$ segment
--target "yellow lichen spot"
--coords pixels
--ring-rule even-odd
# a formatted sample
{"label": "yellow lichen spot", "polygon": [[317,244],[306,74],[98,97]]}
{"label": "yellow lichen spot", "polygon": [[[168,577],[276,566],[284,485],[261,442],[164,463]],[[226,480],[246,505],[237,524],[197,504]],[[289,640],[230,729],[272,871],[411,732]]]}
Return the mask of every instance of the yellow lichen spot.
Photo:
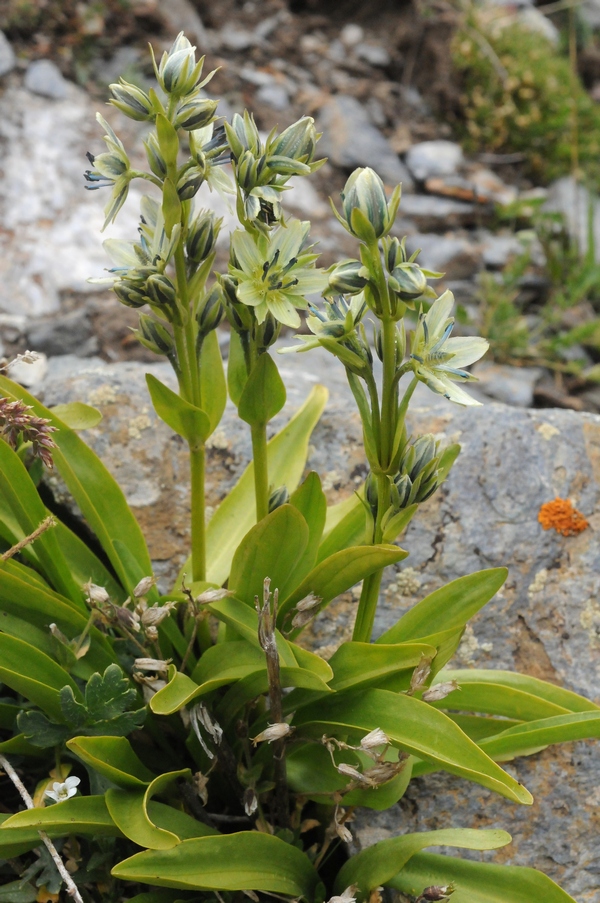
{"label": "yellow lichen spot", "polygon": [[586,529],[589,525],[587,520],[578,510],[574,508],[570,500],[566,499],[561,499],[557,497],[551,502],[546,503],[541,506],[538,516],[538,520],[542,526],[544,530],[554,529],[563,536],[568,536],[575,535]]}
{"label": "yellow lichen spot", "polygon": [[533,581],[529,586],[527,591],[530,598],[543,590],[547,582],[548,576],[548,572],[546,568],[542,568],[537,573]]}
{"label": "yellow lichen spot", "polygon": [[536,429],[544,440],[548,441],[553,437],[560,434],[560,430],[551,424],[546,422],[536,425]]}
{"label": "yellow lichen spot", "polygon": [[131,420],[128,431],[130,438],[137,439],[141,438],[141,431],[150,427],[151,425],[151,419],[145,414],[141,414]]}
{"label": "yellow lichen spot", "polygon": [[117,398],[116,392],[112,386],[108,384],[103,384],[89,393],[88,400],[90,404],[94,406],[99,405],[108,405],[116,402]]}

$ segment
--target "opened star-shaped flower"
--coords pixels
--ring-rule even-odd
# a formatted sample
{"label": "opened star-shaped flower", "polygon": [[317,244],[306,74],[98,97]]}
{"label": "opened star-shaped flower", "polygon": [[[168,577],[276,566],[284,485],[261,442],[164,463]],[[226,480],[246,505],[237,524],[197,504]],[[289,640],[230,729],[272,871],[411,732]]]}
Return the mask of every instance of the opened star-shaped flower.
{"label": "opened star-shaped flower", "polygon": [[269,312],[281,323],[297,329],[300,325],[300,319],[296,309],[306,309],[309,305],[305,295],[323,291],[328,283],[328,278],[322,270],[315,268],[314,263],[318,255],[309,253],[310,249],[306,244],[310,223],[293,220],[285,227],[279,227],[269,234],[252,234],[239,230],[232,235],[230,273],[238,282],[236,291],[239,301],[254,308],[258,322],[262,323]]}
{"label": "opened star-shaped flower", "polygon": [[422,381],[433,391],[444,396],[450,400],[466,406],[480,404],[455,383],[475,381],[475,377],[463,369],[482,357],[489,347],[488,342],[480,337],[450,337],[454,324],[454,318],[450,316],[454,303],[454,296],[449,290],[436,299],[426,314],[421,313],[417,326],[412,336],[411,347],[411,357],[415,376]]}

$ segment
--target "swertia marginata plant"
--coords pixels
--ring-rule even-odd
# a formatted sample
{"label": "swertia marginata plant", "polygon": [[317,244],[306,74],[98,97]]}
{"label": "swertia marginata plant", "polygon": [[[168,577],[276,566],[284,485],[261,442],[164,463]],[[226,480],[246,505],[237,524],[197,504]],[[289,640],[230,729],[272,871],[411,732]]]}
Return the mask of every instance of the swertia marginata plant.
{"label": "swertia marginata plant", "polygon": [[[291,176],[307,176],[320,165],[314,123],[308,116],[263,140],[248,112],[224,124],[201,92],[201,63],[182,34],[155,67],[159,90],[145,92],[123,81],[111,87],[114,107],[147,125],[147,171],[132,170],[124,145],[102,117],[107,152],[89,158],[88,187],[109,189],[106,222],[114,221],[134,177],[148,181],[137,240],[104,243],[115,264],[108,279],[121,303],[139,310],[138,340],[174,366],[179,392],[148,375],[148,388],[157,414],[190,445],[191,557],[173,588],[160,596],[143,536],[114,479],[74,430],[97,423],[97,412],[82,404],[49,410],[6,377],[0,376],[4,441],[0,441],[0,682],[0,764],[5,773],[0,820],[0,899],[22,903],[55,899],[63,891],[80,901],[240,903],[242,897],[344,903],[379,899],[378,888],[395,888],[421,902],[562,903],[573,899],[540,872],[422,852],[433,845],[491,851],[510,842],[507,832],[454,827],[398,836],[348,856],[354,807],[389,808],[403,796],[411,777],[442,769],[528,806],[532,795],[497,763],[559,741],[600,735],[600,708],[575,694],[536,679],[500,671],[446,671],[470,617],[492,598],[507,576],[503,567],[461,577],[423,599],[373,643],[372,631],[382,572],[408,554],[394,543],[419,508],[444,481],[460,448],[440,449],[432,435],[410,437],[405,420],[417,382],[459,404],[476,404],[463,387],[472,377],[463,369],[486,352],[483,338],[452,338],[452,295],[437,297],[426,281],[431,277],[390,233],[401,196],[399,186],[388,200],[380,179],[371,169],[358,169],[347,181],[338,218],[357,241],[357,257],[320,270],[309,239],[310,223],[284,217],[280,199]],[[370,475],[356,496],[328,509],[318,474],[303,475],[309,437],[326,401],[326,390],[319,386],[281,432],[267,443],[267,426],[287,400],[272,350],[282,326],[299,327],[299,310],[308,310],[309,335],[299,335],[302,352],[321,345],[343,365],[361,416]],[[205,525],[205,444],[222,418],[227,392],[251,435],[254,461]],[[325,661],[295,641],[327,603],[362,580],[353,638]],[[98,540],[93,548],[46,508],[35,486],[52,461]],[[240,226],[231,235],[228,272],[212,273],[220,223],[210,211],[193,208],[202,183],[233,197]],[[226,377],[215,330],[224,315],[232,328]]]}

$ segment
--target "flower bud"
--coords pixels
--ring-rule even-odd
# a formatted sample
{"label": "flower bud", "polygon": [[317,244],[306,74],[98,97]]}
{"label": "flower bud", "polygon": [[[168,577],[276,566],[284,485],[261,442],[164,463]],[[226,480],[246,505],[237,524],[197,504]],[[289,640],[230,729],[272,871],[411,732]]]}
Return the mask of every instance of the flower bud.
{"label": "flower bud", "polygon": [[203,339],[213,330],[219,325],[223,314],[222,291],[220,284],[216,284],[205,298],[196,314],[196,318],[199,329],[198,335],[199,339]]}
{"label": "flower bud", "polygon": [[163,274],[154,273],[147,281],[146,286],[147,293],[153,304],[163,309],[170,310],[176,308],[176,290],[175,286],[169,277]]}
{"label": "flower bud", "polygon": [[134,631],[139,632],[141,628],[139,617],[136,612],[133,612],[123,606],[124,607],[115,607],[114,612],[117,621],[126,628]]}
{"label": "flower bud", "polygon": [[451,885],[445,886],[431,886],[425,889],[417,901],[417,903],[443,903],[448,900],[450,896],[454,893],[455,888]]}
{"label": "flower bud", "polygon": [[217,219],[212,211],[203,209],[198,214],[189,228],[186,243],[187,257],[195,263],[199,263],[207,259],[214,249],[223,219]]}
{"label": "flower bud", "polygon": [[168,603],[163,606],[154,605],[145,609],[141,615],[141,622],[144,628],[156,627],[171,614],[171,610],[175,607],[175,603]]}
{"label": "flower bud", "polygon": [[214,120],[218,102],[207,98],[205,99],[199,99],[185,104],[181,106],[177,114],[174,124],[176,128],[182,128],[188,131],[202,128],[209,124]]}
{"label": "flower bud", "polygon": [[286,486],[282,486],[272,492],[269,498],[268,509],[270,513],[289,501],[289,493]]}
{"label": "flower bud", "polygon": [[358,294],[366,285],[369,280],[360,274],[364,269],[362,263],[357,260],[348,259],[340,262],[329,271],[329,289],[337,293],[352,295]]}
{"label": "flower bud", "polygon": [[164,355],[169,357],[175,354],[175,345],[174,340],[168,330],[163,324],[149,316],[144,314],[140,314],[139,329],[134,333],[141,344],[145,347],[157,354]]}
{"label": "flower bud", "polygon": [[399,508],[404,508],[409,504],[410,496],[412,489],[412,482],[408,474],[400,474],[393,479],[398,493],[398,502]]}
{"label": "flower bud", "polygon": [[157,580],[152,576],[148,576],[141,579],[136,586],[133,591],[133,596],[136,598],[140,598],[146,595],[155,584]]}
{"label": "flower bud", "polygon": [[228,141],[234,160],[238,161],[244,151],[249,150],[254,156],[258,156],[262,151],[262,146],[259,133],[252,115],[245,111],[243,117],[236,113],[232,119],[231,124],[225,122],[225,129]]}
{"label": "flower bud", "polygon": [[417,439],[412,446],[409,446],[403,457],[401,469],[409,475],[413,482],[422,470],[434,459],[437,453],[438,444],[432,434],[424,434]]}
{"label": "flower bud", "polygon": [[203,58],[196,64],[195,57],[195,49],[181,31],[168,53],[163,54],[160,65],[156,73],[159,83],[165,92],[178,97],[184,96],[191,93],[196,86],[202,70]]}
{"label": "flower bud", "polygon": [[390,276],[388,282],[389,286],[401,301],[408,302],[412,301],[421,296],[425,291],[427,287],[426,277],[418,264],[409,262],[395,267]]}
{"label": "flower bud", "polygon": [[193,198],[205,180],[204,171],[198,166],[190,166],[179,178],[176,188],[178,196],[181,201],[189,200]]}
{"label": "flower bud", "polygon": [[157,137],[153,131],[144,142],[148,163],[153,174],[163,181],[166,177],[167,173],[167,165],[161,152]]}
{"label": "flower bud", "polygon": [[298,602],[295,607],[297,611],[304,611],[311,610],[320,605],[322,601],[322,597],[318,596],[311,592],[305,597]]}
{"label": "flower bud", "polygon": [[285,129],[269,146],[269,152],[274,155],[278,155],[308,163],[312,161],[319,136],[314,127],[314,121],[311,117],[305,116]]}
{"label": "flower bud", "polygon": [[287,736],[291,733],[292,729],[286,722],[269,724],[266,729],[253,738],[254,745],[264,741],[271,743]]}
{"label": "flower bud", "polygon": [[422,696],[422,700],[429,703],[443,700],[451,693],[460,688],[456,681],[452,680],[438,684],[423,692]]}
{"label": "flower bud", "polygon": [[105,588],[88,581],[87,583],[83,585],[83,589],[90,601],[102,604],[109,601],[109,594]]}
{"label": "flower bud", "polygon": [[385,745],[389,745],[391,741],[381,728],[376,728],[363,737],[360,743],[360,747],[363,749],[371,749]]}
{"label": "flower bud", "polygon": [[118,84],[112,84],[108,86],[113,96],[110,103],[130,118],[139,121],[144,121],[152,119],[154,114],[152,103],[149,96],[143,90],[121,78]]}
{"label": "flower bud", "polygon": [[350,232],[363,241],[369,242],[385,236],[393,224],[400,197],[399,185],[388,204],[383,183],[380,177],[370,168],[359,168],[353,172],[347,181],[341,195],[346,227]]}
{"label": "flower bud", "polygon": [[248,817],[252,816],[257,811],[258,805],[258,798],[254,789],[250,787],[244,791],[243,801],[244,803],[244,811]]}
{"label": "flower bud", "polygon": [[113,290],[120,302],[129,307],[134,308],[139,308],[143,306],[147,303],[147,299],[140,289],[142,286],[138,283],[127,280],[121,280],[113,285]]}

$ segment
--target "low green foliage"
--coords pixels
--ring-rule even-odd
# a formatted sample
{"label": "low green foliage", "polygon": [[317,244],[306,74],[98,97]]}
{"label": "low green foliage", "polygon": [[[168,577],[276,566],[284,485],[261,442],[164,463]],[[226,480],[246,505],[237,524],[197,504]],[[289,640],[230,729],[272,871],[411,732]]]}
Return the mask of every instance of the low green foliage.
{"label": "low green foliage", "polygon": [[[342,194],[341,223],[358,242],[357,258],[323,272],[308,244],[309,224],[286,219],[280,200],[289,177],[314,172],[317,135],[309,117],[263,139],[247,112],[221,129],[214,125],[216,103],[201,95],[201,65],[183,34],[155,67],[161,94],[121,82],[111,88],[116,107],[151,126],[145,141],[150,171],[132,171],[124,144],[102,119],[108,151],[94,158],[87,178],[91,187],[109,186],[107,223],[119,213],[133,178],[149,181],[156,197],[143,197],[139,240],[105,243],[116,264],[108,280],[122,303],[140,310],[139,340],[172,363],[179,391],[148,376],[149,393],[158,416],[189,445],[192,555],[173,586],[157,588],[145,539],[116,482],[74,429],[97,424],[97,414],[84,408],[48,410],[21,387],[0,375],[0,408],[6,429],[0,444],[0,764],[15,787],[0,821],[0,903],[41,903],[62,886],[79,903],[169,903],[191,899],[236,903],[242,891],[256,901],[275,897],[314,903],[366,901],[379,885],[407,889],[423,901],[471,900],[523,902],[534,890],[550,901],[572,899],[541,873],[433,856],[422,851],[439,846],[494,851],[511,841],[505,831],[454,827],[393,838],[348,859],[343,847],[353,839],[347,823],[355,805],[384,810],[402,798],[412,777],[444,769],[518,804],[531,805],[531,793],[498,763],[563,740],[600,736],[600,707],[557,686],[504,671],[445,671],[471,618],[492,598],[507,578],[503,567],[461,577],[422,599],[373,643],[372,635],[382,573],[409,554],[395,542],[420,507],[445,481],[460,448],[442,448],[432,435],[412,437],[405,420],[418,381],[457,404],[477,404],[462,387],[473,379],[465,369],[488,348],[482,337],[451,338],[453,297],[447,292],[437,298],[425,272],[390,233],[400,200],[399,187],[388,200],[381,180],[370,168],[353,172]],[[309,309],[308,334],[291,351],[323,347],[343,365],[361,417],[369,474],[355,496],[329,508],[318,473],[304,473],[310,438],[327,398],[321,386],[269,442],[266,427],[285,405],[286,392],[271,350],[282,325],[299,323],[297,309]],[[226,388],[252,439],[253,461],[206,525],[204,481],[206,443],[224,413]],[[326,662],[299,641],[302,631],[336,597],[362,582],[354,633]],[[209,211],[193,211],[193,197],[203,181],[235,199],[238,220],[227,273],[211,274],[218,223]],[[97,539],[92,548],[48,511],[36,488],[50,458]],[[214,329],[226,315],[232,335],[227,381]],[[378,372],[363,320],[371,313]],[[414,309],[416,325],[407,337],[404,314]],[[308,292],[323,291],[324,304],[309,304]],[[233,182],[221,170],[224,162],[232,162]]]}
{"label": "low green foliage", "polygon": [[[526,168],[533,177],[549,181],[572,171],[574,146],[578,146],[579,164],[589,180],[597,188],[600,184],[600,111],[577,77],[572,75],[569,59],[538,32],[517,23],[511,24],[495,21],[506,15],[502,10],[497,13],[470,14],[457,31],[452,46],[452,59],[461,80],[460,101],[464,118],[461,133],[469,150],[505,153],[523,152]],[[574,127],[574,105],[578,127]]]}

